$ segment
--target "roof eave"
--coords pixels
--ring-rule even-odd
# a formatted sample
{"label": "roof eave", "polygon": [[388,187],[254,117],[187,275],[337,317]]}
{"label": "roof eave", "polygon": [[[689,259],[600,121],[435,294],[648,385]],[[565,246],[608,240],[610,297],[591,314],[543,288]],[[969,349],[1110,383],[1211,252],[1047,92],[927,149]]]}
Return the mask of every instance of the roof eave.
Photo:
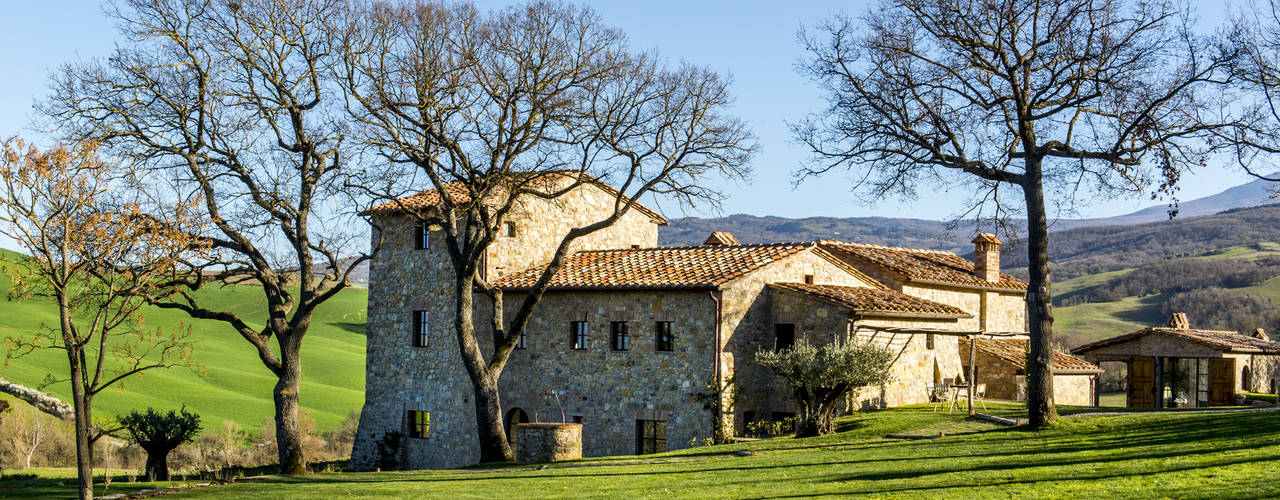
{"label": "roof eave", "polygon": [[973,316],[967,313],[958,315],[945,313],[915,313],[901,312],[879,311],[860,311],[852,308],[848,308],[857,316],[861,318],[901,318],[924,319],[952,319],[956,320],[973,318]]}
{"label": "roof eave", "polygon": [[904,274],[902,274],[908,284],[920,284],[980,290],[1026,294],[1026,289],[1004,287],[993,285],[984,285],[946,281],[917,278],[913,278]]}

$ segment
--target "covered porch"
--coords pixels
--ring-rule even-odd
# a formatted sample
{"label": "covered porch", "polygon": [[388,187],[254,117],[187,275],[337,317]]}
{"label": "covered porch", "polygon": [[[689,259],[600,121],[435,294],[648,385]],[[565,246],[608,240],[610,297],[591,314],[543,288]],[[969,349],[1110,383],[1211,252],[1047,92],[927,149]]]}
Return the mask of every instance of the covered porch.
{"label": "covered porch", "polygon": [[1230,331],[1191,329],[1184,314],[1175,313],[1167,327],[1152,327],[1078,347],[1072,353],[1094,363],[1121,362],[1127,366],[1126,406],[1134,408],[1176,408],[1236,405],[1236,394],[1251,391],[1257,380],[1268,380],[1272,376],[1280,345],[1259,332],[1250,337]]}

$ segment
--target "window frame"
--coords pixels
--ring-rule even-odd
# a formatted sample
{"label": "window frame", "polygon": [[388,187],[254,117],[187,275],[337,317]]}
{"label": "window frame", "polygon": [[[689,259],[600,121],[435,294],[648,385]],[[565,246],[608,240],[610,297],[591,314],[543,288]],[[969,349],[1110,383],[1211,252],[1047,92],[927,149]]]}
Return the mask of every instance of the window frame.
{"label": "window frame", "polygon": [[501,229],[500,233],[502,237],[512,238],[516,237],[518,233],[515,223],[511,221],[504,221],[501,225]]}
{"label": "window frame", "polygon": [[[793,323],[775,323],[774,347],[774,351],[777,352],[794,347],[796,334],[796,325]],[[788,331],[789,336],[789,340],[784,347],[782,340],[782,334],[784,330]]]}
{"label": "window frame", "polygon": [[935,334],[931,333],[926,333],[925,342],[925,348],[928,350],[936,350],[936,341]]}
{"label": "window frame", "polygon": [[527,328],[520,330],[517,342],[514,349],[527,349]]}
{"label": "window frame", "polygon": [[[674,352],[674,321],[655,321],[655,327],[654,348],[655,352]],[[665,342],[663,339],[664,332],[666,336]]]}
{"label": "window frame", "polygon": [[429,310],[411,310],[411,340],[413,347],[429,347]]}
{"label": "window frame", "polygon": [[629,326],[627,321],[610,321],[610,340],[611,350],[623,352],[630,350]]}
{"label": "window frame", "polygon": [[415,439],[430,439],[431,416],[430,411],[422,410],[407,410],[406,421],[408,428],[408,437]]}
{"label": "window frame", "polygon": [[662,453],[668,451],[668,420],[656,420],[636,419],[636,450],[637,454],[647,454]]}
{"label": "window frame", "polygon": [[415,250],[426,250],[430,249],[429,232],[429,225],[425,223],[419,223],[415,225],[414,238],[414,244]]}
{"label": "window frame", "polygon": [[570,321],[570,344],[571,350],[578,351],[585,351],[589,349],[589,323],[586,321]]}

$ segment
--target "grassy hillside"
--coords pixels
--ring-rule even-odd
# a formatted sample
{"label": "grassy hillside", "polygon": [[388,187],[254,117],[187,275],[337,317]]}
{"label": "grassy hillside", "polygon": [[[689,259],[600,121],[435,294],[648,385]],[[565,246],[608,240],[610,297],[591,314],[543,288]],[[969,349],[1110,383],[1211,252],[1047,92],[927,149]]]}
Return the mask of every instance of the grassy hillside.
{"label": "grassy hillside", "polygon": [[[1147,326],[1164,324],[1167,320],[1160,309],[1171,296],[1167,293],[1157,293],[1138,297],[1131,296],[1114,301],[1055,306],[1055,334],[1064,345],[1071,347],[1108,337],[1131,332]],[[1273,242],[1259,242],[1246,245],[1240,245],[1217,249],[1203,254],[1170,259],[1174,262],[1207,260],[1212,261],[1250,261],[1280,255],[1280,246]],[[1104,286],[1108,280],[1132,273],[1136,269],[1131,267],[1123,269],[1079,276],[1054,284],[1055,302],[1087,292],[1091,287]],[[1256,285],[1229,289],[1233,291],[1267,298],[1280,305],[1280,276]],[[1263,325],[1270,330],[1280,325]],[[1191,318],[1194,327],[1197,318]]]}
{"label": "grassy hillside", "polygon": [[[189,324],[199,344],[193,357],[200,366],[193,369],[180,368],[149,371],[101,394],[95,402],[95,415],[107,416],[142,407],[173,408],[184,405],[200,414],[206,423],[212,425],[230,419],[255,432],[264,418],[273,415],[271,391],[276,379],[257,359],[254,349],[230,328],[220,322],[193,320],[176,311],[152,309],[146,311],[146,327],[176,328],[179,324]],[[363,402],[365,345],[364,336],[366,289],[346,290],[320,307],[302,347],[303,375],[300,404],[310,411],[321,430],[336,427],[348,412],[359,410]],[[0,298],[0,338],[31,333],[45,324],[56,325],[56,307],[45,301],[12,302]],[[38,386],[48,374],[66,378],[66,357],[61,351],[43,350],[11,361],[0,370],[0,376],[25,385]],[[229,308],[246,318],[259,319],[265,303],[259,290],[246,286],[232,286],[203,291],[200,298],[215,308]],[[45,390],[69,402],[70,383],[58,383]],[[12,287],[8,279],[0,275],[0,292]]]}

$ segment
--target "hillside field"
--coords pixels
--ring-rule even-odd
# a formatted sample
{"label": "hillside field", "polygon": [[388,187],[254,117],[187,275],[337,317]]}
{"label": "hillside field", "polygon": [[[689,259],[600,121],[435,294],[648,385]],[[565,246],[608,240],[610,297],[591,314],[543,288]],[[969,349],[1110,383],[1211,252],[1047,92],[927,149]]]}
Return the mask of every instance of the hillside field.
{"label": "hillside field", "polygon": [[[233,420],[246,429],[256,433],[264,419],[274,414],[271,392],[276,378],[263,366],[250,344],[222,322],[191,319],[181,312],[151,308],[145,312],[145,327],[170,329],[189,324],[197,344],[193,357],[199,367],[151,370],[102,392],[94,402],[95,417],[107,417],[148,406],[166,410],[184,405],[202,416],[206,428],[218,425],[224,420]],[[364,332],[367,289],[347,289],[320,307],[316,313],[310,330],[302,343],[303,380],[300,392],[301,406],[309,410],[319,429],[335,428],[349,412],[359,411],[363,403],[365,345]],[[6,298],[0,298],[0,338],[29,335],[43,324],[57,326],[57,309],[51,302],[36,300],[17,302],[6,299],[12,283],[0,274],[0,292],[6,292]],[[10,361],[0,369],[0,376],[34,388],[50,374],[64,379],[68,371],[64,352],[46,349]],[[199,297],[214,307],[226,307],[255,324],[265,303],[260,292],[251,286],[230,286],[203,290]],[[60,382],[44,389],[66,401],[70,401],[70,382]],[[12,265],[13,254],[5,251],[3,265]]]}

